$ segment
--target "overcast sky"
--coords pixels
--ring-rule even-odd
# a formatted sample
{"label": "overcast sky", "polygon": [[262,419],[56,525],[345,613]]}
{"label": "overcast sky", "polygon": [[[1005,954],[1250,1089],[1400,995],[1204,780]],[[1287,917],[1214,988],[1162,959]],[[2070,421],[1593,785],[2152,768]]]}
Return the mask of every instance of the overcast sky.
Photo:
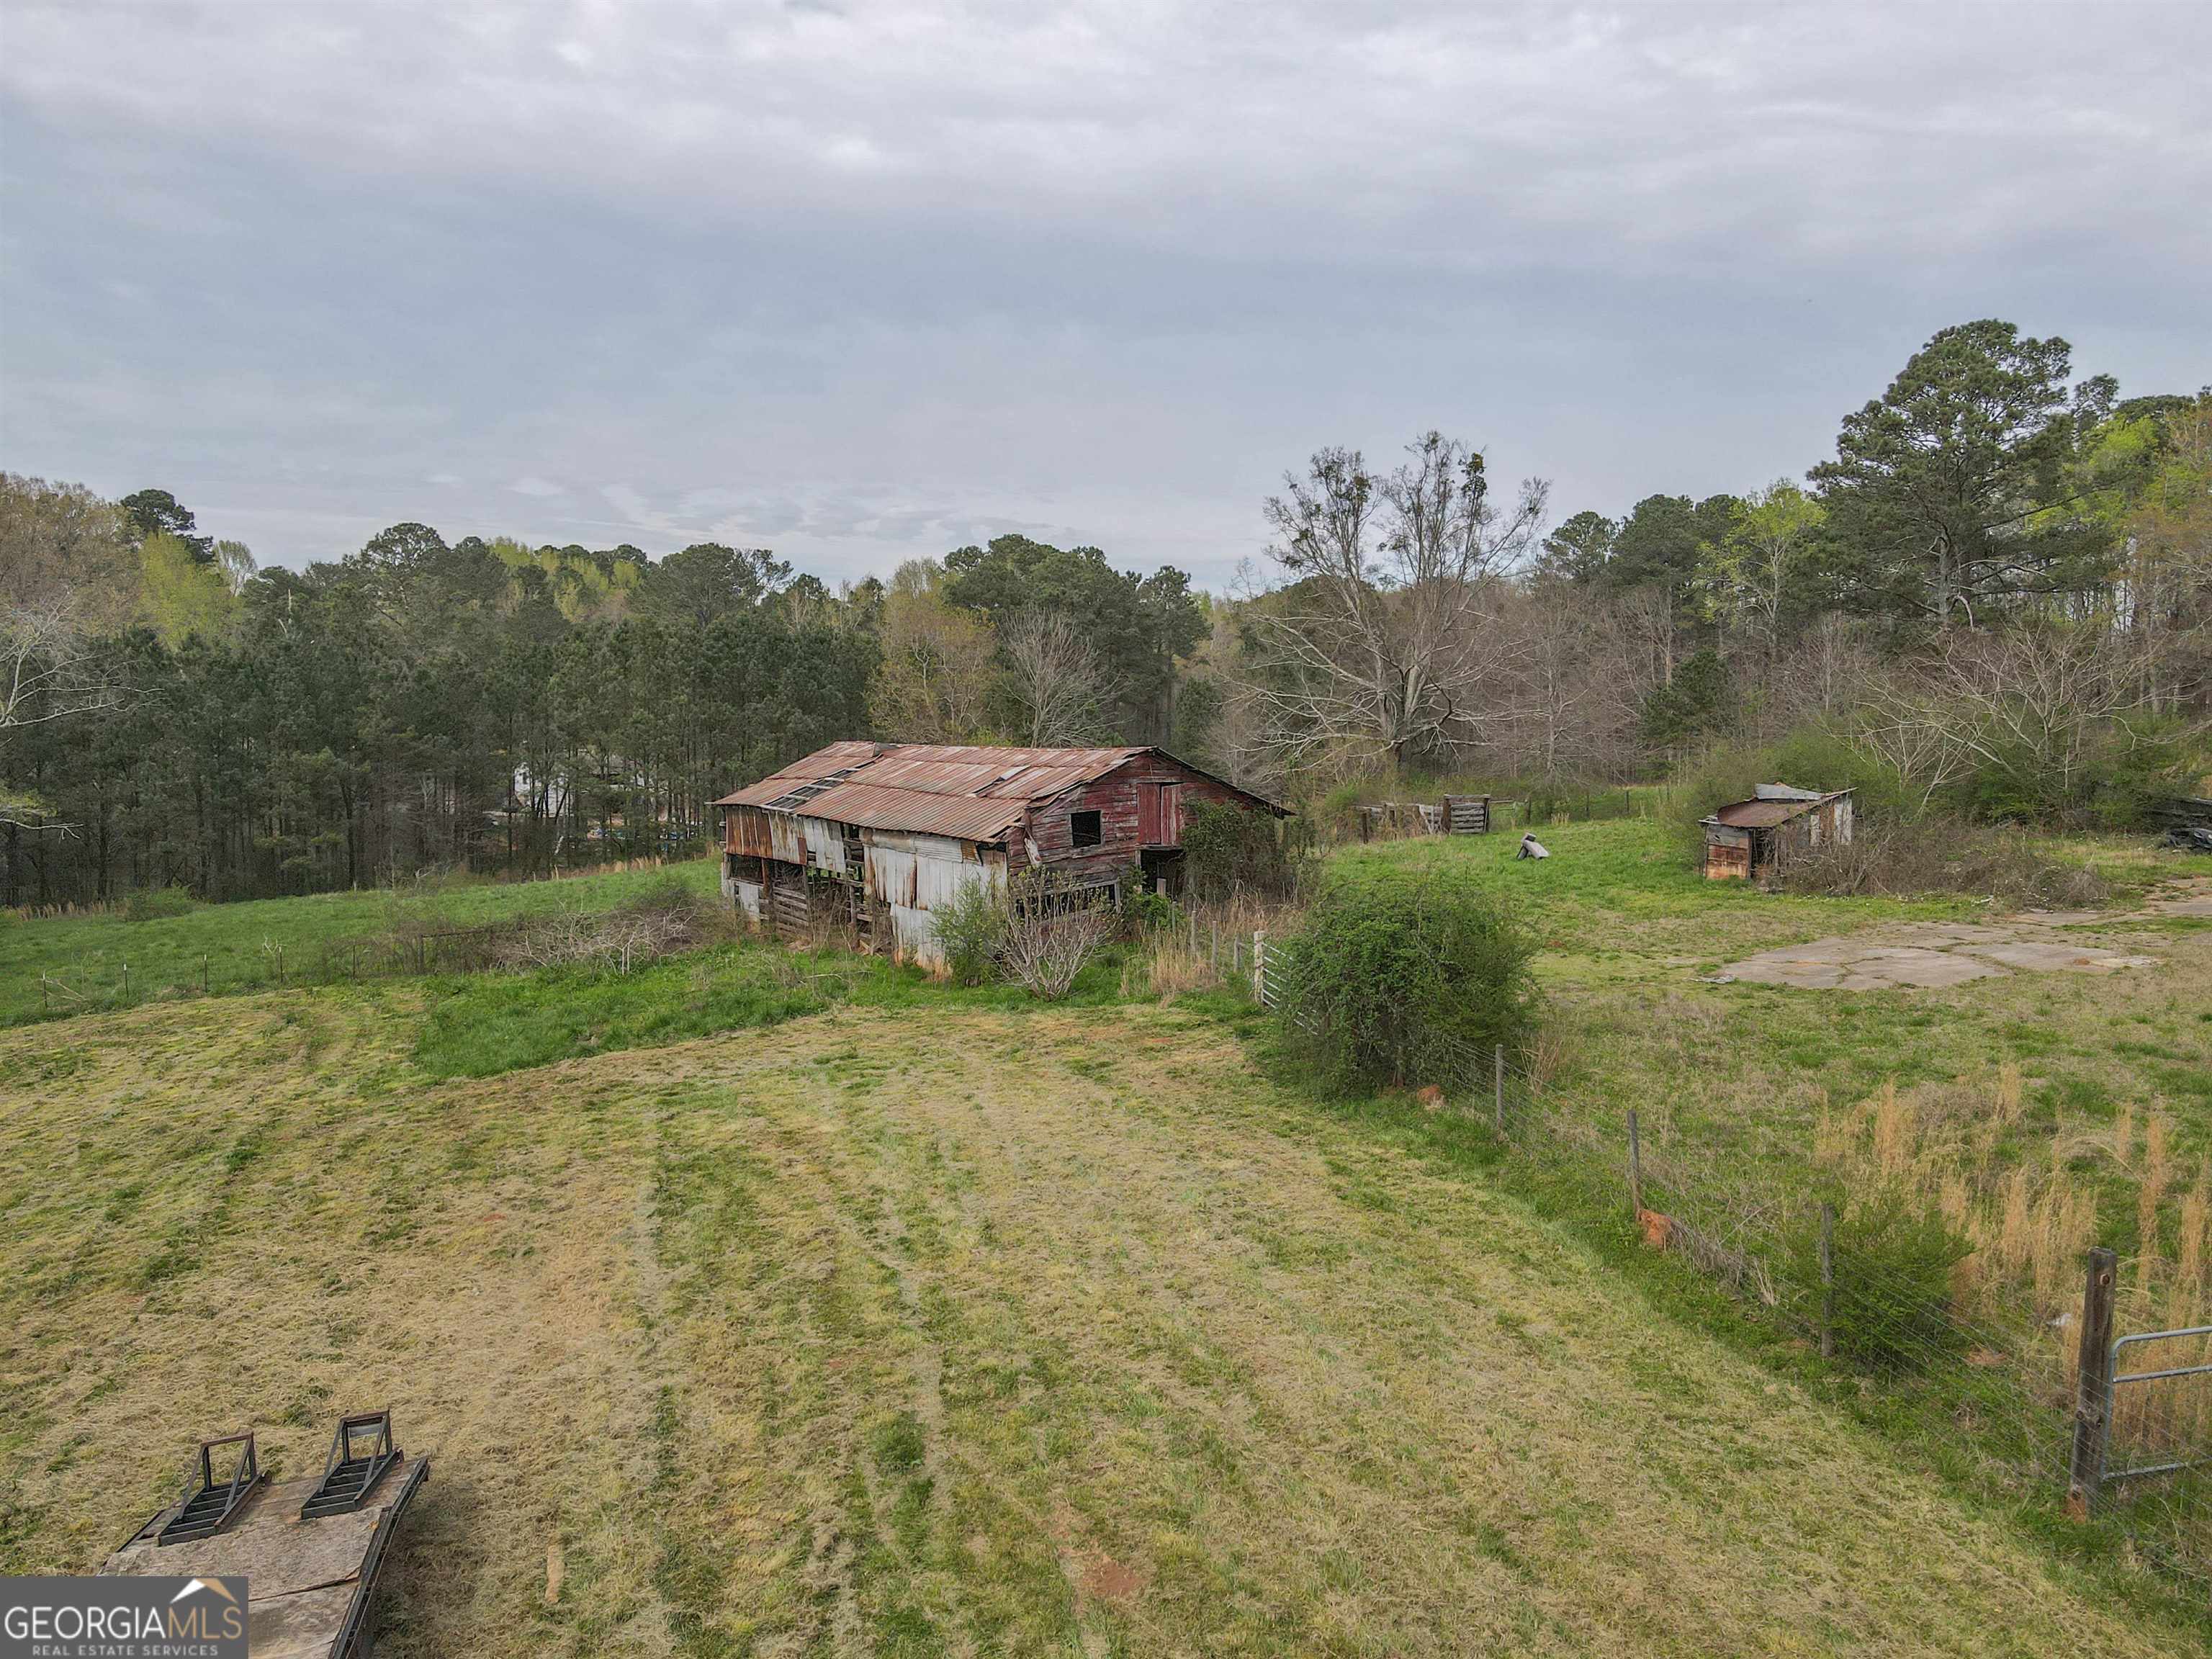
{"label": "overcast sky", "polygon": [[1328,442],[1385,457],[1431,425],[1486,447],[1495,474],[1553,479],[1554,516],[1800,474],[1936,328],[1991,313],[2075,343],[2076,374],[2112,371],[2130,395],[2212,381],[2212,5],[1512,8],[1449,3],[811,1],[797,3],[60,4],[0,0],[0,466],[120,492],[158,483],[269,563],[338,556],[388,522],[665,552],[699,538],[764,545],[834,580],[1009,530],[1100,545],[1125,567],[1177,563],[1214,586],[1265,544],[1260,505],[1284,470]]}

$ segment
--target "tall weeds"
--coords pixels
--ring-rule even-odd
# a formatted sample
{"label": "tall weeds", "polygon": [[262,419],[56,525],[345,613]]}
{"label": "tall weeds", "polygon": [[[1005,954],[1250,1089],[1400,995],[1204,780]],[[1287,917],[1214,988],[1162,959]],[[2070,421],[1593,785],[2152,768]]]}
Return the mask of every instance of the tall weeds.
{"label": "tall weeds", "polygon": [[[1901,1091],[1891,1084],[1848,1109],[1821,1104],[1814,1129],[1814,1163],[1848,1189],[1904,1193],[1928,1207],[1972,1248],[1951,1275],[1956,1312],[1984,1330],[2008,1331],[2030,1386],[2055,1407],[2070,1402],[2077,1358],[2083,1265],[2088,1249],[2114,1231],[2100,1204],[2117,1192],[2132,1212],[2132,1250],[2124,1250],[2117,1327],[2122,1332],[2212,1325],[2212,1164],[2201,1167],[2185,1190],[2170,1118],[2124,1103],[2102,1130],[2057,1132],[2040,1144],[2020,1145],[2023,1082],[2017,1066],[2008,1063],[1985,1077]],[[2115,1401],[2114,1443],[2168,1451],[2177,1447],[2212,1449],[2212,1389],[2197,1379],[2121,1389]]]}

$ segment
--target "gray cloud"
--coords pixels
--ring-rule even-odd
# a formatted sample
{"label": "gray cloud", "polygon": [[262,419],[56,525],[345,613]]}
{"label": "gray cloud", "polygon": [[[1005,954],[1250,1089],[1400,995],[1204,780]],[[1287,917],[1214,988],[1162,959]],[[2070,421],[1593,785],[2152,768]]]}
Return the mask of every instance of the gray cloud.
{"label": "gray cloud", "polygon": [[283,562],[342,552],[383,522],[423,515],[447,529],[672,547],[704,535],[766,544],[827,575],[853,575],[1009,526],[1097,542],[1131,564],[1172,560],[1216,582],[1259,544],[1258,501],[1283,468],[1329,441],[1386,450],[1432,423],[1489,446],[1498,469],[1552,476],[1560,509],[1753,483],[1818,459],[1836,427],[1936,326],[1991,313],[2074,339],[2081,371],[2112,368],[2131,390],[2191,388],[2212,376],[2200,276],[2212,253],[2212,15],[2188,6],[1484,9],[1457,5],[870,4],[8,7],[0,28],[0,460],[119,491],[157,481]]}

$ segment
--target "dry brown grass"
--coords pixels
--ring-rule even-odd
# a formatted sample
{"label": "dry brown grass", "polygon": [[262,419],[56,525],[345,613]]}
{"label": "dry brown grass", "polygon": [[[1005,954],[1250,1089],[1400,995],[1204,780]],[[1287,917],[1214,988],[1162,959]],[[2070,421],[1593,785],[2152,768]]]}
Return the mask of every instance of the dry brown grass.
{"label": "dry brown grass", "polygon": [[1176,921],[1144,928],[1124,972],[1121,988],[1125,997],[1149,994],[1168,1001],[1182,994],[1250,984],[1253,943],[1255,932],[1279,941],[1296,927],[1300,911],[1290,902],[1241,895],[1226,902],[1187,904]]}
{"label": "dry brown grass", "polygon": [[1538,1218],[1270,1089],[1219,1028],[1176,1010],[845,1015],[454,1085],[428,1084],[405,1059],[414,994],[295,994],[121,1014],[0,1037],[1,1328],[8,1568],[88,1566],[165,1493],[195,1432],[250,1420],[287,1467],[315,1458],[338,1409],[385,1401],[435,1470],[392,1565],[380,1655],[757,1652],[1534,1653],[2185,1651],[2177,1638],[2085,1603],[2027,1548],[1963,1510],[1767,1374],[1664,1321]]}
{"label": "dry brown grass", "polygon": [[[2021,1090],[2018,1068],[2006,1064],[1990,1078],[1904,1092],[1889,1085],[1848,1112],[1821,1111],[1814,1133],[1814,1161],[1852,1186],[1887,1185],[1917,1194],[1973,1247],[1957,1270],[1954,1286],[1960,1315],[2005,1336],[2007,1350],[2054,1410],[2071,1402],[2078,1353],[2077,1314],[2086,1252],[2100,1237],[2100,1187],[2131,1184],[2136,1248],[2124,1273],[2117,1322],[2121,1332],[2212,1325],[2204,1264],[2212,1251],[2212,1169],[2201,1170],[2189,1190],[2177,1194],[2170,1119],[2151,1111],[2139,1127],[2132,1109],[2122,1109],[2102,1139],[2072,1130],[2025,1154],[2002,1134],[2020,1121]],[[2115,1439],[2130,1452],[2212,1450],[2212,1400],[2198,1379],[2124,1389],[2116,1400]],[[2130,1368],[2182,1364],[2196,1356],[2172,1352]]]}

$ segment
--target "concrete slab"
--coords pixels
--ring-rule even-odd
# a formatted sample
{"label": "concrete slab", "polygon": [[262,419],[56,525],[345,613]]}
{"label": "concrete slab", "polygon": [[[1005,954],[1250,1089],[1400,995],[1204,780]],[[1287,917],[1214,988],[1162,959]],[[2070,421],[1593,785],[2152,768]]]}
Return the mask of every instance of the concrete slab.
{"label": "concrete slab", "polygon": [[2069,971],[2101,974],[2154,964],[2156,957],[2114,954],[2075,941],[2023,939],[2010,942],[1966,947],[1973,954],[2027,972]]}
{"label": "concrete slab", "polygon": [[1767,952],[1729,965],[1723,971],[1735,981],[1813,989],[1877,989],[1906,986],[1932,989],[2002,974],[2005,969],[1973,957],[1923,947],[1904,945],[1882,946],[1840,941],[1820,941],[1820,945],[1845,945],[1811,953],[1798,946]]}
{"label": "concrete slab", "polygon": [[1722,983],[1739,981],[1809,989],[1874,990],[1891,988],[1943,988],[2015,971],[2109,973],[2155,964],[2155,957],[2117,953],[2094,941],[2061,934],[2051,923],[2042,926],[1918,922],[1854,938],[1830,937],[1778,948],[1729,964],[1711,980]]}

